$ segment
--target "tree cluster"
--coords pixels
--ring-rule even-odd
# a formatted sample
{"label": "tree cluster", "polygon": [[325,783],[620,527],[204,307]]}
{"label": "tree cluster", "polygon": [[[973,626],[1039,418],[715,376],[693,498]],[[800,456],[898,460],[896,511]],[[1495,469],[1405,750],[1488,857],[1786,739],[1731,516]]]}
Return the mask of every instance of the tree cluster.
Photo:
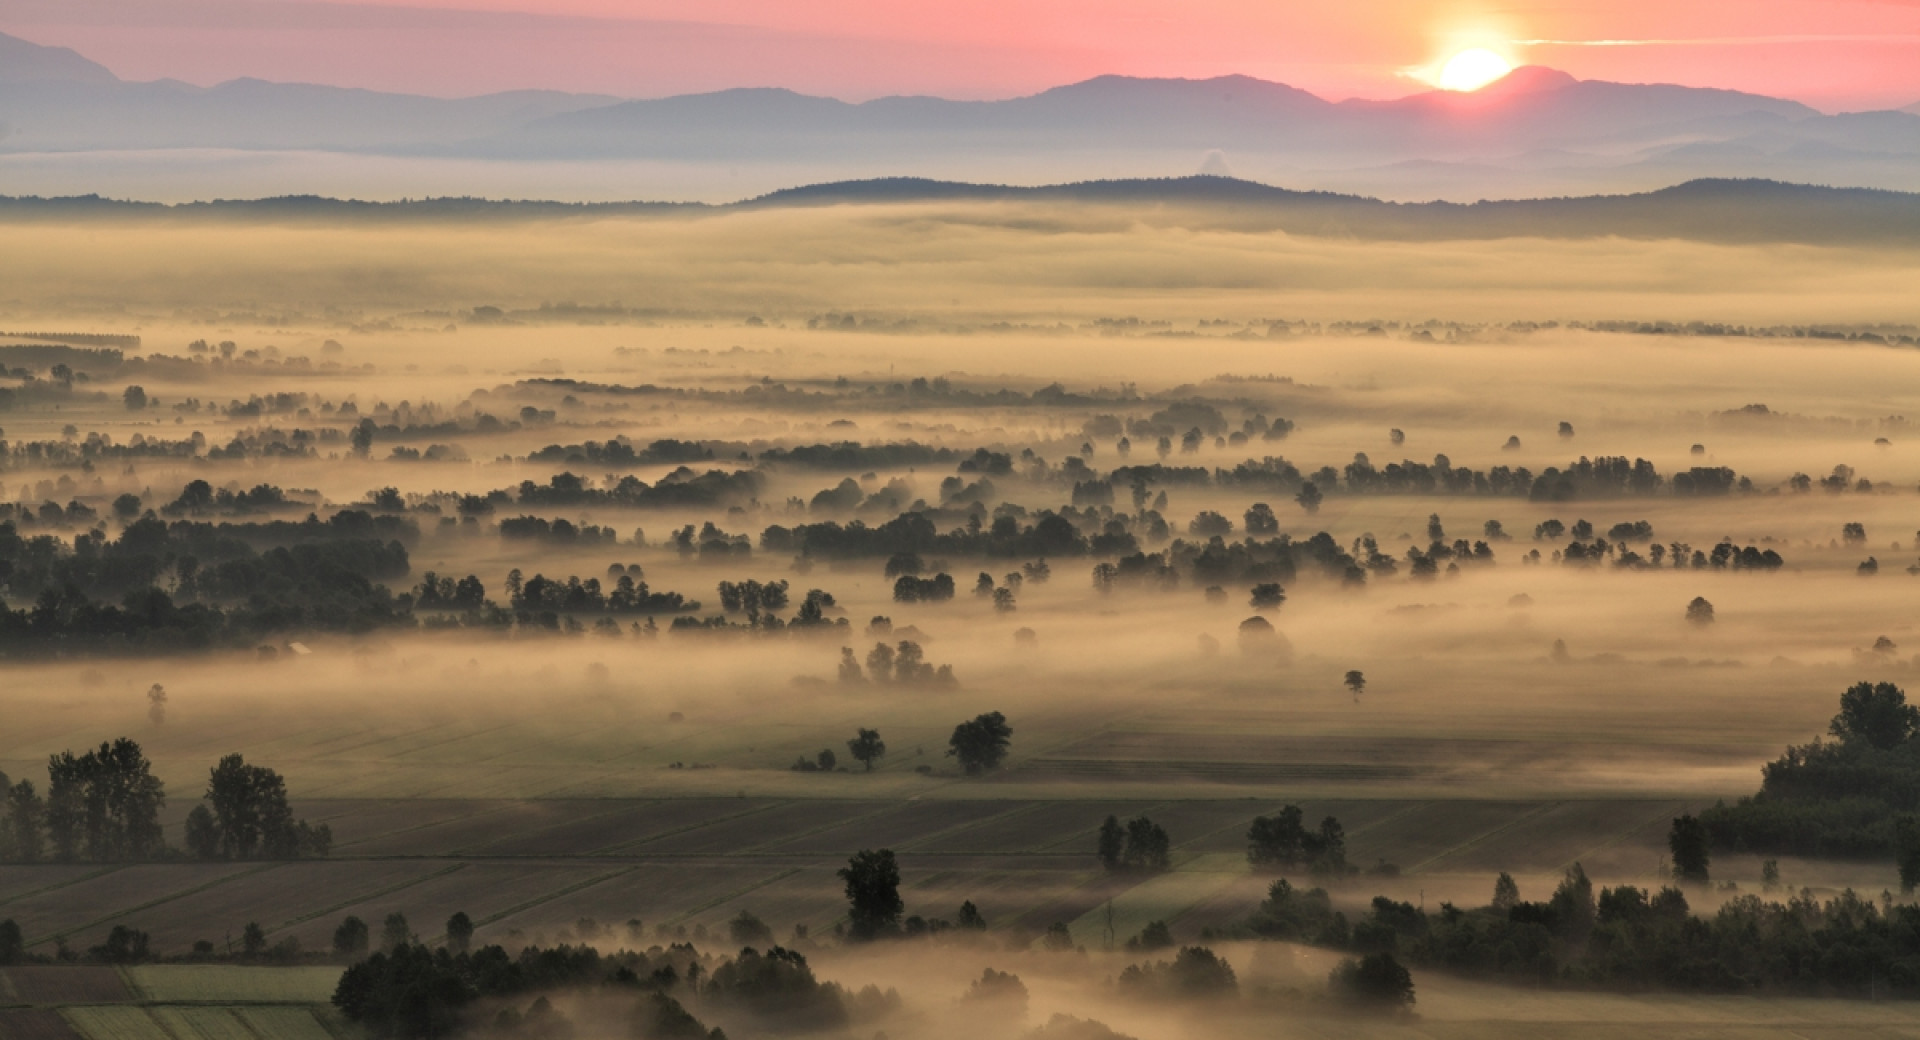
{"label": "tree cluster", "polygon": [[1339,877],[1355,872],[1346,857],[1344,829],[1335,816],[1324,817],[1316,831],[1305,828],[1303,809],[1294,805],[1285,805],[1277,815],[1259,817],[1252,821],[1246,837],[1248,862],[1257,870],[1275,871],[1289,869],[1304,864],[1316,876]]}

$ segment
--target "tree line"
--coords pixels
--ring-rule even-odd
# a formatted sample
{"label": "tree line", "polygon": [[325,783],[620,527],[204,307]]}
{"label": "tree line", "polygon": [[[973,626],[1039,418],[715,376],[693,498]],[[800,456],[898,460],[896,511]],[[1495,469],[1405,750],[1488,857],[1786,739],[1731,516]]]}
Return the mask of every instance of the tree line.
{"label": "tree line", "polygon": [[[49,757],[44,795],[28,778],[14,782],[0,772],[0,789],[6,792],[0,822],[0,861],[114,863],[178,858],[182,853],[167,846],[158,818],[166,802],[165,784],[152,773],[151,763],[138,743],[124,736],[77,755],[67,750]],[[274,770],[249,765],[237,754],[224,757],[211,771],[202,802],[188,815],[185,854],[207,860],[291,859],[327,856],[332,842],[330,827],[293,818],[283,780]]]}

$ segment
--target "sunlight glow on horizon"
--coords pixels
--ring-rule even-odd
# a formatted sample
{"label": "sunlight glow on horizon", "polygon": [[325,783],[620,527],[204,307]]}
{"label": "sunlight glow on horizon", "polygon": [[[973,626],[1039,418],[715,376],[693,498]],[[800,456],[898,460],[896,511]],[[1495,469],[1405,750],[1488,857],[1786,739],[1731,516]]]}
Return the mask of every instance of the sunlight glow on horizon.
{"label": "sunlight glow on horizon", "polygon": [[1504,77],[1514,68],[1505,58],[1485,48],[1472,48],[1457,53],[1444,64],[1436,80],[1436,85],[1445,90],[1460,92],[1476,91]]}

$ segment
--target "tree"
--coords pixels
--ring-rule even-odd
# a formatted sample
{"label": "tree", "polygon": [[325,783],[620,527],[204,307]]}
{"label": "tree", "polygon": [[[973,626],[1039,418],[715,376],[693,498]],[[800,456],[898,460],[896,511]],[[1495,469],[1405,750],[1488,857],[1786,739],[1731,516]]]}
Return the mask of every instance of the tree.
{"label": "tree", "polygon": [[239,753],[223,757],[211,771],[205,799],[212,812],[213,845],[219,857],[242,860],[259,858],[282,859],[327,855],[331,845],[331,829],[323,824],[315,828],[293,818],[287,799],[284,780],[272,769],[248,765]]}
{"label": "tree", "polygon": [[1444,528],[1440,518],[1436,513],[1429,516],[1426,527],[1427,536],[1430,542],[1439,542],[1444,540],[1445,536]]}
{"label": "tree", "polygon": [[1669,845],[1675,876],[1684,882],[1706,883],[1709,879],[1708,831],[1698,818],[1689,814],[1674,818],[1669,836]]}
{"label": "tree", "polygon": [[49,838],[57,858],[68,862],[82,857],[95,862],[151,859],[165,847],[158,816],[165,803],[164,784],[151,774],[151,766],[137,742],[124,737],[77,757],[67,751],[50,757],[45,819]]}
{"label": "tree", "polygon": [[165,720],[167,699],[166,691],[161,684],[154,683],[147,692],[147,698],[149,702],[148,714],[151,723],[157,726],[163,724]]}
{"label": "tree", "polygon": [[849,904],[850,932],[855,939],[868,940],[897,931],[904,904],[899,894],[900,874],[894,854],[891,850],[882,849],[877,851],[862,850],[850,859],[848,866],[837,873],[845,885],[845,894]]}
{"label": "tree", "polygon": [[992,601],[994,609],[1000,613],[1012,613],[1018,608],[1014,591],[1008,587],[1003,587],[992,590]]}
{"label": "tree", "polygon": [[1277,534],[1279,530],[1279,522],[1270,505],[1263,503],[1254,503],[1244,514],[1244,525],[1248,535],[1270,535]]}
{"label": "tree", "polygon": [[1492,908],[1504,915],[1520,902],[1520,893],[1516,882],[1508,872],[1502,872],[1496,880],[1491,904]]}
{"label": "tree", "polygon": [[1249,862],[1256,867],[1282,867],[1296,864],[1303,853],[1308,836],[1303,823],[1303,812],[1298,806],[1287,805],[1274,817],[1258,817],[1251,823],[1247,836]]}
{"label": "tree", "polygon": [[1329,976],[1329,986],[1338,995],[1351,1004],[1375,1010],[1398,1011],[1411,1007],[1415,1001],[1414,983],[1409,972],[1390,953],[1380,952],[1367,955],[1357,960],[1344,960]]}
{"label": "tree", "polygon": [[115,515],[125,520],[131,520],[139,516],[143,504],[140,496],[130,493],[123,493],[113,500],[112,507]]}
{"label": "tree", "polygon": [[38,861],[43,853],[42,826],[44,806],[31,782],[23,779],[6,790],[7,821],[12,855],[16,860],[29,863]]}
{"label": "tree", "polygon": [[749,911],[743,910],[728,922],[729,937],[733,945],[737,947],[772,945],[774,937],[772,930],[766,923]]}
{"label": "tree", "polygon": [[1350,670],[1346,672],[1343,683],[1349,689],[1356,700],[1366,687],[1366,680],[1362,671],[1358,670]]}
{"label": "tree", "polygon": [[262,927],[256,922],[248,922],[243,930],[242,943],[242,953],[249,958],[257,958],[266,948],[266,936]]}
{"label": "tree", "polygon": [[475,925],[467,913],[460,911],[453,914],[446,923],[446,936],[448,949],[455,954],[468,953],[475,930]]}
{"label": "tree", "polygon": [[360,421],[353,429],[350,436],[350,441],[353,454],[362,458],[366,458],[370,455],[377,427],[373,420],[369,418]]}
{"label": "tree", "polygon": [[1703,597],[1697,597],[1689,603],[1686,612],[1686,621],[1700,627],[1711,625],[1715,620],[1715,612],[1712,604]]}
{"label": "tree", "polygon": [[400,911],[388,914],[384,922],[380,949],[389,953],[412,942],[413,937],[406,917]]}
{"label": "tree", "polygon": [[1166,831],[1146,817],[1141,816],[1127,822],[1125,834],[1125,847],[1121,857],[1122,864],[1129,870],[1165,871],[1169,866],[1170,840]]}
{"label": "tree", "polygon": [[816,766],[819,771],[830,772],[837,767],[837,758],[831,749],[822,749],[816,757]]}
{"label": "tree", "polygon": [[1831,720],[1830,733],[1844,743],[1888,750],[1906,743],[1920,730],[1920,709],[1908,704],[1903,690],[1894,684],[1861,682],[1850,687],[1840,698],[1840,711]]}
{"label": "tree", "polygon": [[342,921],[333,934],[332,944],[334,953],[340,957],[348,959],[357,959],[365,955],[369,947],[369,929],[365,922],[356,916],[349,916]]}
{"label": "tree", "polygon": [[1102,824],[1099,830],[1097,840],[1097,854],[1104,867],[1110,871],[1119,869],[1125,846],[1125,831],[1116,816],[1109,815]]}
{"label": "tree", "polygon": [[215,859],[221,855],[219,827],[211,810],[204,803],[194,807],[190,812],[185,823],[185,838],[189,853],[200,859]]}
{"label": "tree", "polygon": [[856,737],[847,742],[849,752],[853,759],[862,763],[868,773],[873,770],[875,762],[886,755],[887,747],[876,730],[859,728]]}
{"label": "tree", "polygon": [[1295,497],[1296,503],[1309,515],[1316,514],[1323,500],[1323,494],[1314,482],[1304,482]]}
{"label": "tree", "polygon": [[986,920],[973,902],[969,900],[963,902],[956,916],[956,927],[968,930],[985,930],[987,926]]}
{"label": "tree", "polygon": [[1903,814],[1895,819],[1893,834],[1894,853],[1903,893],[1911,894],[1920,883],[1920,819],[1911,814]]}
{"label": "tree", "polygon": [[972,776],[997,769],[1004,760],[1013,730],[1007,724],[1003,714],[997,711],[980,715],[974,719],[956,726],[951,737],[948,755],[956,758],[966,774]]}
{"label": "tree", "polygon": [[1286,597],[1283,587],[1277,583],[1261,583],[1253,586],[1250,593],[1250,605],[1254,610],[1276,609],[1284,604]]}
{"label": "tree", "polygon": [[0,922],[0,965],[8,965],[20,963],[25,958],[25,950],[23,932],[14,920],[10,918]]}
{"label": "tree", "polygon": [[130,411],[140,411],[148,408],[148,398],[144,388],[138,385],[128,385],[123,392],[123,402],[126,409]]}

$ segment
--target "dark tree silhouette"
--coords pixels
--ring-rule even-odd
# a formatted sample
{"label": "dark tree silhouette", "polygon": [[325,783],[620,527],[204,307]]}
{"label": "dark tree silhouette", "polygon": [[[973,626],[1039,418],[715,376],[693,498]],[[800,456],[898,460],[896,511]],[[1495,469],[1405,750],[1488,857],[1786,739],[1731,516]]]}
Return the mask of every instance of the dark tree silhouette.
{"label": "dark tree silhouette", "polygon": [[844,884],[849,906],[850,932],[855,939],[868,940],[897,931],[904,904],[899,894],[900,875],[894,852],[883,849],[878,851],[862,850],[850,859],[848,866],[837,872]]}
{"label": "dark tree silhouette", "polygon": [[1356,700],[1366,687],[1366,680],[1362,671],[1358,670],[1350,670],[1346,672],[1343,683],[1349,689]]}
{"label": "dark tree silhouette", "polygon": [[974,719],[956,726],[950,739],[949,756],[955,757],[967,775],[978,775],[998,768],[1005,757],[1013,730],[1007,724],[1003,714],[997,711],[980,715]]}
{"label": "dark tree silhouette", "polygon": [[1713,605],[1703,597],[1697,597],[1689,603],[1686,612],[1686,619],[1689,623],[1702,627],[1713,624],[1716,619]]}
{"label": "dark tree silhouette", "polygon": [[1520,903],[1520,894],[1517,884],[1510,874],[1503,872],[1496,879],[1491,905],[1497,912],[1505,914]]}
{"label": "dark tree silhouette", "polygon": [[1302,484],[1295,498],[1296,503],[1309,515],[1316,514],[1323,500],[1323,494],[1316,484],[1310,481]]}
{"label": "dark tree silhouette", "polygon": [[469,915],[462,910],[453,914],[446,923],[446,936],[448,950],[456,954],[464,953],[469,950],[475,930],[475,926]]}
{"label": "dark tree silhouette", "polygon": [[381,940],[381,949],[389,953],[412,942],[413,937],[406,917],[401,912],[392,912],[385,918]]}
{"label": "dark tree silhouette", "polygon": [[1698,818],[1689,814],[1674,818],[1669,836],[1669,847],[1676,877],[1683,881],[1705,884],[1709,879],[1709,846],[1707,830]]}
{"label": "dark tree silhouette", "polygon": [[[859,727],[856,737],[849,740],[847,744],[851,757],[864,765],[866,771],[871,772],[874,767],[874,763],[886,754],[887,748],[878,731]],[[852,654],[848,651],[849,660]]]}
{"label": "dark tree silhouette", "polygon": [[225,755],[211,773],[203,807],[197,807],[189,819],[189,848],[201,858],[254,859],[290,859],[308,856],[321,857],[330,852],[332,837],[328,825],[313,826],[293,818],[287,799],[284,780],[272,769],[246,764],[241,754]]}
{"label": "dark tree silhouette", "polygon": [[1920,729],[1920,709],[1908,704],[1903,690],[1894,684],[1861,682],[1850,687],[1840,698],[1840,710],[1830,722],[1830,733],[1844,743],[1866,745],[1883,751],[1895,748],[1911,740]]}
{"label": "dark tree silhouette", "polygon": [[1109,815],[1098,830],[1097,845],[1097,855],[1106,869],[1111,871],[1119,868],[1125,845],[1125,831],[1116,816]]}
{"label": "dark tree silhouette", "polygon": [[1335,968],[1329,978],[1330,990],[1351,1004],[1373,1010],[1400,1011],[1411,1007],[1415,1001],[1414,983],[1408,970],[1395,959],[1391,953],[1381,952],[1366,955],[1358,960],[1347,959]]}
{"label": "dark tree silhouette", "polygon": [[332,943],[335,955],[347,959],[358,959],[365,955],[369,947],[369,929],[365,922],[356,916],[349,916],[343,920],[334,933]]}

